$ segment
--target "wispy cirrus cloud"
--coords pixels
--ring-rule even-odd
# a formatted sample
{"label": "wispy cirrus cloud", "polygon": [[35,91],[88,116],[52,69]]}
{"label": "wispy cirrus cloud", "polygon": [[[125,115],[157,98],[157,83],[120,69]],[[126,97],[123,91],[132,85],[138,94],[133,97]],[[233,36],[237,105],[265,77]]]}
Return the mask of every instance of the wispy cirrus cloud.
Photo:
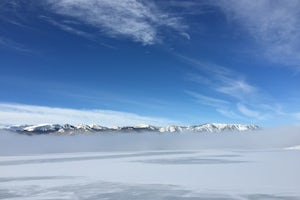
{"label": "wispy cirrus cloud", "polygon": [[229,118],[236,119],[244,119],[245,121],[245,117],[242,116],[238,114],[231,109],[227,108],[217,108],[216,111],[222,115]]}
{"label": "wispy cirrus cloud", "polygon": [[[233,77],[224,77],[220,77],[219,81],[223,82],[224,85],[216,88],[216,90],[220,92],[236,98],[239,99],[244,99],[246,95],[253,95],[255,94],[257,89],[253,86],[246,82],[245,80],[241,79],[233,79]],[[221,79],[223,78],[223,80]]]}
{"label": "wispy cirrus cloud", "polygon": [[1,48],[9,49],[23,53],[30,53],[34,52],[32,50],[28,48],[24,45],[12,40],[5,37],[1,37],[0,35],[0,48],[3,47]]}
{"label": "wispy cirrus cloud", "polygon": [[300,123],[300,112],[296,113],[295,112],[294,116]]}
{"label": "wispy cirrus cloud", "polygon": [[215,111],[228,118],[239,120],[248,121],[252,123],[256,123],[262,121],[266,121],[278,118],[284,118],[291,121],[300,120],[300,112],[286,112],[282,105],[278,104],[275,99],[268,97],[267,99],[264,91],[246,81],[245,77],[241,74],[225,67],[209,63],[205,63],[194,59],[182,56],[178,57],[192,66],[197,70],[193,73],[187,73],[186,80],[196,83],[202,88],[204,87],[209,90],[209,96],[204,89],[202,92],[186,90],[185,93],[191,96],[196,103],[213,107]]}
{"label": "wispy cirrus cloud", "polygon": [[251,110],[244,105],[245,104],[238,103],[237,106],[238,110],[245,115],[251,117],[259,117],[260,115],[261,114],[257,111]]}
{"label": "wispy cirrus cloud", "polygon": [[202,86],[201,88],[205,87],[209,90],[210,96],[205,94],[194,91],[187,91],[186,93],[192,97],[198,103],[214,107],[218,113],[229,118],[247,120],[245,119],[264,120],[268,119],[270,115],[269,113],[275,111],[270,110],[270,106],[263,105],[264,99],[260,93],[260,89],[247,82],[243,75],[226,67],[214,64],[202,62],[194,59],[182,56],[178,56],[193,67],[197,72],[187,74],[186,79]]}
{"label": "wispy cirrus cloud", "polygon": [[230,104],[228,103],[230,102],[220,99],[211,97],[203,95],[199,93],[191,91],[187,91],[185,92],[195,98],[195,101],[199,103],[211,106],[218,107],[222,107]]}
{"label": "wispy cirrus cloud", "polygon": [[205,85],[217,92],[224,94],[242,101],[248,99],[252,97],[257,96],[258,90],[257,88],[249,83],[245,80],[244,76],[237,72],[216,64],[202,62],[188,57],[183,56],[179,56],[183,61],[187,62],[198,70],[198,73],[189,73],[186,77],[187,80],[195,82],[199,84]]}
{"label": "wispy cirrus cloud", "polygon": [[107,110],[85,110],[53,107],[41,106],[19,104],[5,103],[0,103],[0,124],[4,125],[13,124],[28,124],[51,123],[56,123],[61,124],[65,123],[76,124],[98,124],[106,126],[124,126],[142,124],[165,125],[174,124],[178,122],[163,118],[150,117],[137,115],[132,113],[122,112]]}
{"label": "wispy cirrus cloud", "polygon": [[100,32],[105,34],[110,37],[126,37],[138,42],[140,42],[145,45],[150,45],[159,42],[162,34],[161,29],[171,29],[189,38],[189,35],[185,32],[186,26],[181,22],[181,18],[162,11],[151,1],[125,0],[88,0],[90,1],[82,0],[45,0],[51,11],[63,16],[70,17],[79,21],[84,24],[92,26]]}
{"label": "wispy cirrus cloud", "polygon": [[296,68],[300,69],[300,19],[300,1],[296,0],[283,1],[271,0],[248,1],[248,0],[223,0],[219,1],[212,1],[214,5],[217,5],[226,15],[230,22],[238,23],[238,26],[243,27],[262,48],[266,57],[271,60],[271,61],[296,67]]}
{"label": "wispy cirrus cloud", "polygon": [[90,39],[94,39],[94,35],[81,30],[75,28],[71,26],[66,23],[61,23],[50,18],[51,17],[44,16],[40,16],[40,19],[42,19],[48,22],[54,26],[55,26],[63,30],[79,36],[80,36]]}

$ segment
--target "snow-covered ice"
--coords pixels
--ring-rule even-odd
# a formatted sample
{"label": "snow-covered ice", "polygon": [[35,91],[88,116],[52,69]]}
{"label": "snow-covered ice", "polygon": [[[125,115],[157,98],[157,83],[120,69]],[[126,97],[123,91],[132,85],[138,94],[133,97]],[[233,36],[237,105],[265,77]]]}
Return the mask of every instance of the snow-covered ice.
{"label": "snow-covered ice", "polygon": [[267,151],[223,151],[203,150],[201,151],[163,151],[116,153],[83,153],[4,157],[0,157],[0,199],[106,199],[224,199],[300,199],[300,176],[299,172],[300,166],[300,152],[279,150]]}
{"label": "snow-covered ice", "polygon": [[[128,136],[107,136],[87,137],[94,141],[98,138],[97,144],[101,145],[109,142],[110,145],[119,145],[126,142],[127,146],[121,151],[103,150],[96,152],[85,152],[63,151],[62,147],[67,143],[71,146],[81,142],[92,145],[96,144],[85,141],[83,136],[65,137],[58,136],[46,137],[14,136],[10,138],[2,138],[2,143],[9,143],[16,148],[21,148],[16,146],[24,142],[22,148],[26,148],[32,145],[40,146],[41,154],[36,154],[36,149],[23,150],[23,155],[16,151],[11,154],[4,154],[1,147],[2,155],[0,159],[0,199],[8,199],[12,200],[19,199],[25,200],[44,199],[127,199],[186,199],[190,200],[199,199],[225,200],[234,199],[266,200],[277,199],[295,200],[300,199],[300,151],[283,149],[275,140],[274,145],[262,148],[261,143],[259,148],[243,148],[239,145],[249,143],[254,146],[255,140],[250,140],[242,134],[244,139],[238,138],[238,143],[231,142],[231,148],[224,146],[220,148],[200,148],[195,148],[196,143],[192,144],[191,149],[178,146],[177,141],[184,142],[183,137],[189,136],[179,136],[178,141],[174,135],[166,136],[155,135],[155,140],[147,135],[131,135],[129,140],[124,139]],[[48,143],[52,148],[57,150],[50,153],[49,148],[43,153],[44,140],[53,141]],[[141,148],[137,146],[132,147],[131,139],[135,143],[139,142],[142,146],[149,142],[148,148]],[[202,140],[205,144],[219,136],[205,136]],[[162,150],[161,145],[169,143],[174,145]],[[160,140],[159,147],[149,143],[156,143]],[[299,142],[299,138],[294,138],[292,142]],[[220,140],[215,143],[210,145],[220,144]],[[257,136],[260,142],[263,137]],[[198,138],[193,136],[194,140],[201,140]],[[191,140],[186,140],[187,145]],[[229,142],[223,138],[223,142]],[[289,142],[283,141],[284,145]],[[58,143],[62,140],[63,144]],[[82,146],[78,149],[83,150]],[[86,150],[90,149],[85,146]]]}

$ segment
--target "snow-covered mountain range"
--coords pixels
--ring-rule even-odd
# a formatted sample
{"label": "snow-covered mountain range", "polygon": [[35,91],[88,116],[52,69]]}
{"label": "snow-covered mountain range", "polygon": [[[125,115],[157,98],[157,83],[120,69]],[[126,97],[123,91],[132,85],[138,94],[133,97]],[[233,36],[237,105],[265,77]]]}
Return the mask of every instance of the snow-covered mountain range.
{"label": "snow-covered mountain range", "polygon": [[27,125],[20,125],[8,126],[1,129],[3,130],[11,131],[19,133],[31,135],[40,134],[70,134],[93,133],[110,133],[141,132],[155,132],[162,133],[185,132],[214,132],[233,131],[237,131],[239,132],[259,129],[259,127],[255,125],[233,124],[226,124],[210,123],[208,124],[199,125],[193,126],[177,126],[173,125],[169,126],[163,126],[141,125],[133,126],[113,127],[109,127],[101,126],[96,124],[88,125],[81,124],[76,126],[68,124],[61,125],[57,124],[49,124]]}

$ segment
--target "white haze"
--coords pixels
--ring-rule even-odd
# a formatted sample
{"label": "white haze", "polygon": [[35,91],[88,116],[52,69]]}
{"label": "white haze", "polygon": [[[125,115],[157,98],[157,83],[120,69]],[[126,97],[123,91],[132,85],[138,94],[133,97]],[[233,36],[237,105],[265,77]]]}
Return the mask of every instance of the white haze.
{"label": "white haze", "polygon": [[300,127],[285,127],[264,129],[259,131],[210,133],[165,133],[161,134],[155,133],[143,133],[103,134],[97,133],[85,135],[81,134],[73,136],[40,135],[34,136],[21,135],[13,132],[0,132],[0,155],[17,155],[34,154],[57,153],[86,152],[131,151],[166,150],[190,150],[213,149],[272,149],[292,147],[300,145]]}

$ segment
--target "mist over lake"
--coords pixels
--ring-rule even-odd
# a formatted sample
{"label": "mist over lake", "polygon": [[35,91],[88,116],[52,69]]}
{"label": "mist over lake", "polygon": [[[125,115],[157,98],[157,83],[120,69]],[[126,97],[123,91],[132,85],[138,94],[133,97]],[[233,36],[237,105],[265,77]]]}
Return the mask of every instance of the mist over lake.
{"label": "mist over lake", "polygon": [[165,150],[213,149],[261,149],[284,148],[300,145],[300,128],[296,126],[290,127],[267,128],[260,130],[241,132],[232,132],[210,133],[206,132],[200,133],[194,133],[188,132],[184,133],[154,133],[150,132],[138,133],[117,133],[119,134],[84,133],[72,136],[56,135],[37,135],[31,136],[23,135],[12,132],[1,132],[0,137],[0,155],[13,155],[32,154],[53,153],[76,152],[121,151]]}

